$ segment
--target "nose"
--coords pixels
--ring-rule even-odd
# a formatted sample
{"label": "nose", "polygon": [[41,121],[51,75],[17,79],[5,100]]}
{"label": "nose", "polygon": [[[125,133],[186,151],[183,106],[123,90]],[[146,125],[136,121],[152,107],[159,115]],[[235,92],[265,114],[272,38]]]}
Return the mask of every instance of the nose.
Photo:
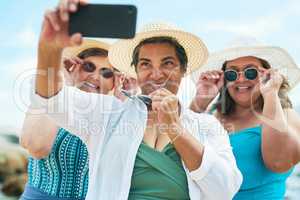
{"label": "nose", "polygon": [[158,80],[162,78],[164,76],[162,71],[158,68],[153,68],[151,72],[151,78],[154,80]]}
{"label": "nose", "polygon": [[98,70],[95,70],[94,72],[90,74],[90,77],[97,81],[101,80],[100,79],[100,74]]}
{"label": "nose", "polygon": [[242,82],[246,80],[246,79],[243,72],[241,70],[239,73],[238,71],[238,76],[236,81],[238,82]]}

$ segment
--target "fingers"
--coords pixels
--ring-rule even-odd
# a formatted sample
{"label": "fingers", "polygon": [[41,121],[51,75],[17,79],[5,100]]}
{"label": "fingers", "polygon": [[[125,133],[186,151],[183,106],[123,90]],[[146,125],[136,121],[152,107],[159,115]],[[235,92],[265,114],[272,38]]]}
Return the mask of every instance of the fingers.
{"label": "fingers", "polygon": [[218,89],[221,89],[224,85],[224,73],[222,73],[220,77],[218,83],[217,81],[217,85]]}
{"label": "fingers", "polygon": [[83,62],[80,58],[76,57],[73,57],[71,58],[65,58],[63,61],[65,69],[69,72],[72,72],[77,68],[79,67],[76,67],[80,65],[84,63]]}
{"label": "fingers", "polygon": [[88,0],[79,0],[79,4],[83,6],[84,6],[88,4]]}
{"label": "fingers", "polygon": [[45,17],[48,21],[53,29],[53,30],[58,31],[61,29],[60,25],[60,21],[56,10],[48,10],[47,12],[46,10]]}
{"label": "fingers", "polygon": [[68,21],[70,17],[70,13],[73,13],[77,11],[79,5],[86,5],[87,3],[87,1],[79,0],[61,0],[58,6],[59,14],[62,21],[66,22]]}
{"label": "fingers", "polygon": [[58,10],[59,12],[60,18],[62,21],[67,22],[69,19],[69,13],[68,8],[69,0],[61,0],[58,6]]}
{"label": "fingers", "polygon": [[83,40],[82,34],[80,33],[76,33],[72,35],[70,39],[70,46],[77,46],[81,45],[81,44]]}
{"label": "fingers", "polygon": [[211,81],[215,81],[219,79],[220,79],[220,78],[223,73],[223,71],[221,70],[213,70],[211,71],[207,71],[202,73],[199,78],[199,81],[204,81],[202,80]]}
{"label": "fingers", "polygon": [[157,90],[150,94],[149,95],[152,101],[152,110],[156,111],[171,112],[177,112],[178,110],[178,98],[172,93],[166,89],[164,88]]}

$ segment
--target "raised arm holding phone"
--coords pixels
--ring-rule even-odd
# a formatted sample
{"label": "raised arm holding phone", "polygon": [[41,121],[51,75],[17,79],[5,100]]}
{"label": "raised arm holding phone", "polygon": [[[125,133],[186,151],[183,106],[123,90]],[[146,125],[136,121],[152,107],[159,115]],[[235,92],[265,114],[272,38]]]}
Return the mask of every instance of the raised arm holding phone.
{"label": "raised arm holding phone", "polygon": [[[34,107],[46,110],[48,116],[61,127],[80,137],[87,146],[90,160],[89,167],[89,187],[86,199],[95,200],[117,200],[150,198],[155,199],[190,199],[194,200],[205,199],[231,199],[240,186],[242,178],[235,162],[226,132],[215,118],[206,114],[197,114],[181,107],[176,95],[183,76],[195,70],[205,62],[208,54],[207,49],[201,39],[194,35],[169,25],[168,24],[149,24],[132,39],[117,41],[109,51],[109,60],[114,67],[123,72],[134,71],[142,94],[150,97],[152,101],[150,110],[138,96],[133,96],[123,103],[112,96],[82,92],[74,87],[62,86],[59,75],[46,72],[47,76],[37,74],[36,89],[36,95],[31,99]],[[39,46],[38,69],[48,71],[52,67],[54,72],[58,72],[63,47],[77,45],[83,41],[80,33],[68,36],[68,24],[69,14],[76,11],[78,6],[83,1],[67,0],[60,2],[58,9],[47,14],[44,21]],[[54,110],[65,105],[63,110]],[[53,106],[50,111],[49,105]]]}

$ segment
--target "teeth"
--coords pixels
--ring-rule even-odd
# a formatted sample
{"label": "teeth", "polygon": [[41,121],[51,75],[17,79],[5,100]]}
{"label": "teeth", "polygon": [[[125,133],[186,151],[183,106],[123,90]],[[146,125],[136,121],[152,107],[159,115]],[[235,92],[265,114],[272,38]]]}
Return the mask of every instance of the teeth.
{"label": "teeth", "polygon": [[97,85],[96,87],[94,84],[87,82],[85,82],[85,86],[86,84],[89,88],[90,87],[97,89]]}

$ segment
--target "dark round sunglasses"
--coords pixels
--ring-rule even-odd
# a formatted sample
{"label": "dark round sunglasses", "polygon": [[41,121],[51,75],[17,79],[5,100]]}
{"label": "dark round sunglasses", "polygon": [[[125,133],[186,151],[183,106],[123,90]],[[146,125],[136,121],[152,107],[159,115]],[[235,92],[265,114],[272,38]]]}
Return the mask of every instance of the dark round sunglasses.
{"label": "dark round sunglasses", "polygon": [[[101,76],[108,79],[108,78],[112,78],[114,75],[114,71],[110,68],[100,68],[100,72],[99,72]],[[95,71],[96,70],[96,66],[93,63],[89,62],[84,62],[82,65],[82,69],[86,72],[91,73]]]}
{"label": "dark round sunglasses", "polygon": [[[236,81],[238,79],[239,75],[240,72],[237,71],[232,69],[227,69],[229,70],[225,70],[224,75],[225,80],[232,82],[232,81]],[[257,78],[258,74],[258,70],[256,68],[252,67],[253,68],[248,68],[242,71],[244,73],[244,77],[249,80],[255,80]]]}

